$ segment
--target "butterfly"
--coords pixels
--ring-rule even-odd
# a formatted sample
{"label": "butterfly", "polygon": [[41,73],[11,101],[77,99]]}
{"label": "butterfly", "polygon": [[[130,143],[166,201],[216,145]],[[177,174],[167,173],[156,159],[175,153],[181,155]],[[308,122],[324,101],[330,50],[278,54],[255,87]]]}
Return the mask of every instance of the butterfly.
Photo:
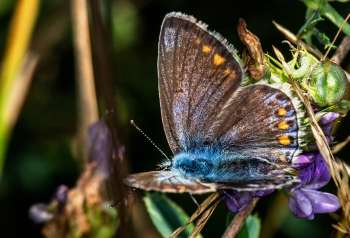
{"label": "butterfly", "polygon": [[235,49],[219,34],[207,30],[207,26],[193,17],[180,13],[169,13],[164,19],[161,28],[158,50],[158,81],[162,120],[167,140],[174,155],[172,159],[160,164],[161,170],[128,175],[124,180],[127,185],[138,188],[163,192],[200,194],[228,189],[234,189],[240,191],[252,191],[279,188],[296,181],[291,165],[292,161],[301,153],[302,136],[304,132],[301,123],[303,113],[300,102],[292,93],[290,84],[270,84],[260,82],[246,86],[242,85],[245,71]]}

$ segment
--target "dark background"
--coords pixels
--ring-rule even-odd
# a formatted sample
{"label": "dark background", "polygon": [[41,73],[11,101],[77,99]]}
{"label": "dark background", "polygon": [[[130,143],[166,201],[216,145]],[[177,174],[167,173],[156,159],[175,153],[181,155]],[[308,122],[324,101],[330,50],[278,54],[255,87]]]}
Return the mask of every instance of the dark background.
{"label": "dark background", "polygon": [[[37,50],[41,56],[28,97],[13,132],[6,160],[3,177],[0,184],[0,237],[41,237],[41,226],[31,222],[28,216],[28,209],[31,204],[39,202],[49,202],[54,191],[61,183],[73,188],[79,173],[79,167],[76,162],[73,147],[77,129],[77,111],[79,107],[77,100],[70,9],[70,1],[64,0],[43,1],[32,40],[31,48]],[[250,30],[260,38],[264,51],[272,54],[272,44],[280,49],[289,61],[288,45],[280,43],[284,38],[272,24],[273,20],[296,33],[305,21],[306,6],[300,1],[294,0],[236,1],[176,0],[155,1],[149,0],[111,1],[111,11],[113,44],[114,88],[119,109],[117,113],[121,127],[120,138],[126,149],[125,156],[131,172],[141,172],[154,170],[163,157],[146,139],[129,124],[130,118],[134,120],[155,143],[167,154],[171,154],[162,127],[159,105],[157,81],[157,48],[159,32],[163,17],[169,12],[179,11],[193,16],[209,25],[209,29],[217,31],[242,52],[244,48],[236,33],[236,25],[239,18],[244,18]],[[280,223],[272,237],[329,237],[332,231],[331,224],[336,222],[327,214],[317,214],[313,221],[294,218],[289,211],[287,199],[276,194],[261,199],[255,211],[263,219],[263,229],[272,229],[276,221]],[[227,211],[223,203],[217,208],[203,232],[205,237],[220,237],[225,229]],[[0,13],[0,54],[3,55],[6,40],[14,5],[12,1],[4,1],[3,9]],[[171,195],[170,197],[180,204],[189,215],[197,208],[188,195]],[[327,20],[317,26],[332,39],[338,29]],[[349,120],[345,120],[337,135],[336,140],[341,141],[350,133]],[[331,3],[344,18],[350,11],[350,3]],[[348,161],[349,145],[338,155],[343,159]],[[96,77],[97,95],[103,105],[98,79]],[[334,193],[335,189],[331,183],[325,189]],[[342,67],[347,68],[349,61],[348,56]],[[100,109],[100,116],[105,112],[102,105]]]}

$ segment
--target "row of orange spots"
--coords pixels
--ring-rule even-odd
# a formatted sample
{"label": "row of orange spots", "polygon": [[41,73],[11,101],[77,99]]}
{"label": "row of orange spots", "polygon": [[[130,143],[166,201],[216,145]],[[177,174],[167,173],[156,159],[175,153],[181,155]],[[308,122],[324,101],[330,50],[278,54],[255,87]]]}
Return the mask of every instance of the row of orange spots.
{"label": "row of orange spots", "polygon": [[[287,135],[283,135],[279,137],[278,136],[279,143],[283,145],[288,146],[292,143]],[[278,128],[282,130],[286,130],[290,127],[289,126],[286,121],[282,121],[278,123]],[[283,108],[279,108],[277,112],[277,115],[282,117],[287,115],[287,111]],[[282,160],[280,156],[281,162]]]}
{"label": "row of orange spots", "polygon": [[[224,63],[226,59],[218,54],[215,54],[214,56],[213,63],[218,66]],[[210,53],[212,51],[212,47],[208,45],[204,45],[202,48],[202,52],[206,53]],[[201,41],[198,39],[196,39],[195,42],[197,45],[200,44]]]}
{"label": "row of orange spots", "polygon": [[[176,189],[183,190],[187,189],[186,188],[186,186],[182,185],[176,185]],[[163,188],[168,189],[173,188],[173,186],[167,184],[163,184]]]}

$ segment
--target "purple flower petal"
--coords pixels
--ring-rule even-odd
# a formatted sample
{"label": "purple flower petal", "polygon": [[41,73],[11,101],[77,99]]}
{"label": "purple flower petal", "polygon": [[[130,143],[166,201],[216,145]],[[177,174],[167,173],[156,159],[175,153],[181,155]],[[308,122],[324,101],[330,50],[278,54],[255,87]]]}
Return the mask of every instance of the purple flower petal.
{"label": "purple flower petal", "polygon": [[66,204],[67,200],[68,190],[69,190],[67,186],[65,185],[61,185],[57,188],[52,200],[57,200],[58,202],[57,213],[60,214],[61,214]]}
{"label": "purple flower petal", "polygon": [[55,194],[54,195],[54,199],[57,199],[59,203],[65,204],[67,200],[68,187],[65,185],[60,185],[56,190]]}
{"label": "purple flower petal", "polygon": [[312,204],[314,214],[315,213],[325,213],[334,212],[339,209],[341,205],[340,204],[337,196],[334,195],[329,193],[321,192],[320,191],[307,189],[301,188],[301,189],[305,195],[306,194],[310,199]]}
{"label": "purple flower petal", "polygon": [[291,192],[291,197],[288,198],[288,200],[291,211],[295,217],[300,218],[306,218],[312,215],[313,214],[312,205],[312,204],[308,196],[305,194],[299,189],[295,189],[295,190]]}
{"label": "purple flower petal", "polygon": [[314,112],[318,111],[319,110],[319,106],[313,105],[311,105],[312,108]]}
{"label": "purple flower petal", "polygon": [[223,190],[225,191],[221,193],[222,195],[222,199],[225,200],[226,204],[228,208],[231,212],[236,213],[241,211],[252,201],[252,197],[250,193],[245,191],[243,192],[239,192],[235,190]]}
{"label": "purple flower petal", "polygon": [[53,214],[48,212],[48,206],[45,204],[40,203],[36,204],[33,204],[29,209],[29,217],[36,223],[43,223],[52,220],[54,216]]}
{"label": "purple flower petal", "polygon": [[270,189],[268,190],[258,190],[253,193],[255,194],[252,194],[252,197],[256,198],[265,196],[270,194],[276,190],[274,189]]}
{"label": "purple flower petal", "polygon": [[304,184],[303,188],[314,189],[318,189],[322,187],[328,183],[331,177],[328,170],[327,166],[321,154],[319,152],[315,157],[315,161],[307,167],[303,169],[300,170],[298,177],[302,182]]}
{"label": "purple flower petal", "polygon": [[335,123],[331,123],[326,126],[322,127],[323,133],[324,131],[325,136],[330,136],[331,131],[333,127],[333,124]]}
{"label": "purple flower petal", "polygon": [[100,171],[104,178],[108,178],[110,174],[110,170],[111,166],[110,167],[113,152],[112,137],[111,133],[104,120],[100,120],[95,123],[90,127],[89,132],[89,161],[96,161],[98,164],[98,171]]}
{"label": "purple flower petal", "polygon": [[315,118],[318,119],[319,117],[323,117],[318,121],[318,123],[320,126],[324,126],[331,122],[332,122],[339,117],[339,113],[337,112],[330,112],[326,113],[324,112],[320,112],[315,114]]}
{"label": "purple flower petal", "polygon": [[314,214],[313,212],[310,216],[306,217],[307,219],[312,220],[314,219]]}
{"label": "purple flower petal", "polygon": [[307,166],[314,161],[314,158],[318,151],[313,151],[311,152],[307,152],[302,154],[296,158],[292,161],[292,168],[296,169],[300,169],[305,167]]}

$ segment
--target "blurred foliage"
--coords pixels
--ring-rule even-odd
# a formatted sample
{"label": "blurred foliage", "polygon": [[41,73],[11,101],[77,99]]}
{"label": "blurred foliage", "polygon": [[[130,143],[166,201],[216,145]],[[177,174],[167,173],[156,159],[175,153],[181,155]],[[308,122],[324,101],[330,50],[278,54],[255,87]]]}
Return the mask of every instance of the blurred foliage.
{"label": "blurred foliage", "polygon": [[[30,43],[29,48],[39,54],[40,58],[27,98],[11,135],[2,177],[0,181],[0,233],[2,237],[41,237],[41,226],[31,222],[28,217],[28,208],[33,203],[49,201],[57,186],[63,184],[73,188],[79,174],[76,162],[75,143],[77,128],[77,110],[81,107],[77,104],[75,83],[74,54],[71,27],[70,0],[55,0],[53,1],[42,1]],[[209,29],[215,29],[231,42],[241,53],[244,48],[238,38],[235,28],[239,17],[244,18],[250,30],[259,37],[265,52],[272,52],[272,45],[278,46],[287,59],[291,59],[288,46],[280,43],[284,38],[273,26],[272,19],[296,33],[305,22],[306,6],[300,1],[295,0],[245,1],[215,1],[126,0],[105,1],[103,15],[106,24],[110,21],[111,34],[113,38],[113,57],[112,62],[115,78],[112,87],[117,92],[116,101],[119,107],[118,116],[120,124],[120,140],[125,146],[125,157],[131,172],[141,172],[153,170],[162,159],[162,155],[137,131],[128,124],[132,118],[158,146],[171,155],[162,127],[158,97],[157,74],[157,48],[160,25],[165,14],[172,11],[181,11],[209,24]],[[287,201],[278,199],[277,194],[261,199],[256,208],[263,222],[273,207],[279,207],[278,213],[287,214],[277,221],[279,224],[274,233],[263,237],[322,237],[331,235],[333,218],[326,214],[317,215],[313,221],[294,218],[289,211]],[[6,43],[16,1],[2,0],[0,11],[0,60],[4,57]],[[206,237],[219,237],[225,229],[225,217],[228,209],[220,203],[201,233]],[[197,208],[188,195],[182,194],[169,196],[189,214]],[[332,40],[338,29],[329,21],[317,22],[317,29],[324,33]],[[339,131],[336,140],[341,141],[349,135],[350,129],[349,118],[345,118]],[[350,11],[350,3],[332,2],[332,7],[342,16],[346,16]],[[104,114],[104,103],[102,99],[100,82],[97,77],[96,83],[99,102],[100,116]],[[349,163],[349,145],[337,155]],[[349,55],[342,64],[343,68],[349,69]],[[275,224],[263,224],[261,228],[263,233],[264,227],[275,227]],[[330,185],[325,190],[335,193],[335,188]],[[148,234],[147,230],[133,231],[139,234]],[[315,41],[314,45],[323,50],[322,45]],[[204,198],[199,195],[198,202]],[[342,36],[337,41],[339,45]]]}
{"label": "blurred foliage", "polygon": [[[164,194],[155,192],[153,193],[147,193],[143,199],[145,203],[148,212],[152,220],[156,227],[162,235],[164,237],[168,237],[178,228],[186,223],[189,219],[189,217],[184,210],[168,198]],[[191,225],[187,226],[186,229],[177,237],[188,237],[194,227],[192,223]]]}
{"label": "blurred foliage", "polygon": [[[259,238],[261,227],[261,223],[260,218],[256,215],[249,215],[245,223],[238,234],[236,238]],[[226,221],[227,225],[229,225],[231,221],[234,217],[235,216],[233,213],[229,212],[227,216]]]}

